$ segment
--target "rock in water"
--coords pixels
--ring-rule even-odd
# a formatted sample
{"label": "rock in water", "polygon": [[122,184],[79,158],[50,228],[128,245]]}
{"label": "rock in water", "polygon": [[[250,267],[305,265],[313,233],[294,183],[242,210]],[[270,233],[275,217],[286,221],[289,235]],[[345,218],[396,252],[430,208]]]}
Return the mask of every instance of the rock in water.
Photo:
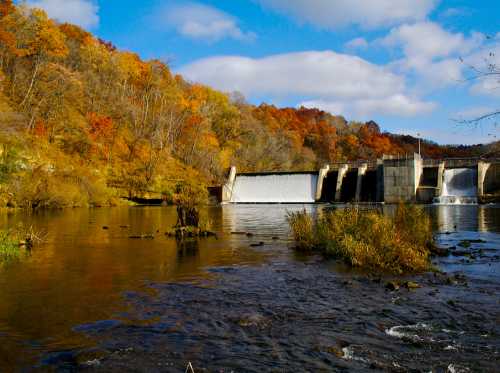
{"label": "rock in water", "polygon": [[467,240],[464,240],[462,241],[457,245],[462,247],[465,248],[469,248],[471,245],[471,241]]}
{"label": "rock in water", "polygon": [[264,242],[260,242],[258,243],[254,243],[249,246],[253,247],[260,247],[265,245],[265,244]]}
{"label": "rock in water", "polygon": [[389,291],[394,291],[399,290],[399,284],[395,281],[390,281],[386,283],[386,289],[391,290]]}
{"label": "rock in water", "polygon": [[238,320],[238,324],[243,327],[255,327],[260,328],[258,329],[264,328],[269,324],[269,320],[264,317],[263,315],[259,314],[250,314],[242,316],[242,318]]}
{"label": "rock in water", "polygon": [[421,288],[421,284],[420,286],[418,283],[410,281],[406,281],[404,285],[408,290],[413,289]]}
{"label": "rock in water", "polygon": [[450,253],[450,249],[452,248],[446,248],[440,247],[433,245],[430,249],[431,253],[437,256],[444,257],[448,256]]}

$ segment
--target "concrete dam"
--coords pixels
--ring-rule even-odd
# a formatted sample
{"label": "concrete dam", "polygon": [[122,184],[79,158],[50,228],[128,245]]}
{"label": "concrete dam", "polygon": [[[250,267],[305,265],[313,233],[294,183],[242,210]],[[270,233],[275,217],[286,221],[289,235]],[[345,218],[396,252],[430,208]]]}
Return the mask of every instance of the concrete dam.
{"label": "concrete dam", "polygon": [[396,203],[403,202],[449,204],[472,204],[480,202],[500,202],[500,159],[490,159],[454,158],[438,160],[432,159],[422,159],[417,153],[410,157],[398,158],[388,156],[374,161],[359,161],[326,165],[320,171],[302,172],[281,172],[239,173],[235,167],[231,168],[227,182],[220,190],[218,199],[224,203],[318,203],[323,202],[354,203]]}

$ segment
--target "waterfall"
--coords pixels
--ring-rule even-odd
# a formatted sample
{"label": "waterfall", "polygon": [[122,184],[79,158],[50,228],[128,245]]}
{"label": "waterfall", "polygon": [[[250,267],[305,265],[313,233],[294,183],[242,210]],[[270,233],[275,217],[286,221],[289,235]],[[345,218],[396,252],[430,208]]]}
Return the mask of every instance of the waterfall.
{"label": "waterfall", "polygon": [[236,178],[232,193],[231,203],[314,203],[316,194],[318,175],[317,173],[305,173],[303,174],[283,174],[239,175]]}
{"label": "waterfall", "polygon": [[435,198],[434,202],[440,204],[473,204],[477,203],[477,170],[468,168],[459,168],[455,169],[449,169],[444,171],[442,191],[439,197]]}

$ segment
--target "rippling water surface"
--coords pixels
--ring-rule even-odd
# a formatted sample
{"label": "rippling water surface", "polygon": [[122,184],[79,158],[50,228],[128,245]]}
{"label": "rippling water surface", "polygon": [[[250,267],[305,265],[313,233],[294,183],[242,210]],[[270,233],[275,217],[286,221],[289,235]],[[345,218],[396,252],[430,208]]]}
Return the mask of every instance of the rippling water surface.
{"label": "rippling water surface", "polygon": [[[12,227],[22,223],[48,233],[46,242],[16,259],[0,264],[0,371],[42,369],[46,370],[147,371],[183,372],[190,361],[197,371],[251,372],[274,371],[432,371],[439,372],[496,371],[500,363],[500,210],[499,206],[428,206],[433,217],[440,245],[451,248],[449,257],[435,259],[435,265],[445,273],[432,273],[406,278],[422,286],[414,290],[388,291],[384,285],[390,278],[378,278],[351,271],[336,262],[293,254],[285,217],[287,211],[305,208],[313,212],[325,207],[289,205],[232,205],[211,208],[207,211],[219,238],[179,243],[163,235],[175,222],[174,208],[146,207],[64,211],[30,215],[20,214],[2,215],[1,226]],[[154,240],[136,240],[129,236],[153,233]],[[473,241],[471,247],[462,248],[458,245],[465,239]],[[249,232],[249,236],[230,232]]]}

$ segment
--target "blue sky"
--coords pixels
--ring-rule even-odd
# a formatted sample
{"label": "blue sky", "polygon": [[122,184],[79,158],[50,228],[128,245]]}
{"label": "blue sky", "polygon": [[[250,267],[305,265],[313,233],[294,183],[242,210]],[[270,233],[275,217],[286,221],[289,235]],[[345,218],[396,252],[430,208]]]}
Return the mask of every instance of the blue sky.
{"label": "blue sky", "polygon": [[465,81],[471,74],[468,64],[485,69],[486,61],[500,63],[500,0],[202,0],[192,1],[170,0],[29,0],[28,5],[42,7],[54,18],[79,24],[121,48],[136,52],[144,58],[159,58],[168,62],[174,71],[182,74],[189,80],[204,83],[228,92],[239,91],[253,104],[265,102],[281,106],[301,106],[316,107],[344,116],[349,120],[375,120],[386,130],[399,133],[418,134],[440,143],[475,143],[493,141],[500,132],[493,122],[485,122],[476,128],[456,124],[455,119],[467,119],[500,108],[500,82],[494,79]]}

